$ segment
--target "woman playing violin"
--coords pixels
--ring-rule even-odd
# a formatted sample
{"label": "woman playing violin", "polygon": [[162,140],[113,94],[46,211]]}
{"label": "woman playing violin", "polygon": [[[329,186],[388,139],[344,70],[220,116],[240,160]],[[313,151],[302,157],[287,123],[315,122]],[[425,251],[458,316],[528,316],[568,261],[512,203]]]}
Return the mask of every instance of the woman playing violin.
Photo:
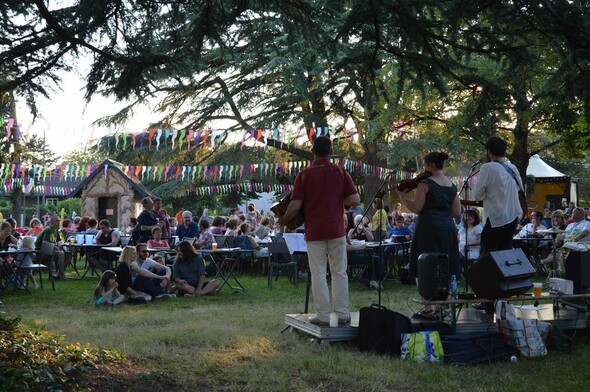
{"label": "woman playing violin", "polygon": [[[412,240],[410,252],[410,275],[417,278],[417,266],[418,258],[422,253],[431,252],[441,252],[449,255],[449,273],[454,274],[460,279],[457,232],[454,219],[460,217],[460,203],[456,187],[443,172],[444,161],[450,157],[444,152],[431,152],[424,157],[424,169],[432,175],[423,175],[421,180],[417,184],[413,200],[409,200],[406,188],[396,189],[401,201],[411,212],[418,214],[418,218]],[[436,313],[430,306],[426,307],[414,317],[429,318],[436,317]]]}

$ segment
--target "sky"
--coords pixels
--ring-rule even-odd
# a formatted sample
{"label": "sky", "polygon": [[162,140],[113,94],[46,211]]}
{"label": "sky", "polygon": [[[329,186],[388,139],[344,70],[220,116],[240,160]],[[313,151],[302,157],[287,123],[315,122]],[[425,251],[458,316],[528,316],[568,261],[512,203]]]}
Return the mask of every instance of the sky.
{"label": "sky", "polygon": [[[121,102],[117,103],[114,99],[95,96],[88,105],[84,99],[84,81],[82,76],[74,73],[62,73],[61,91],[56,91],[50,99],[39,97],[37,102],[39,115],[33,122],[33,117],[23,98],[17,96],[17,115],[18,121],[21,125],[21,135],[37,135],[42,138],[44,131],[48,143],[56,155],[61,156],[68,152],[81,147],[89,142],[107,134],[108,130],[104,127],[92,126],[92,122],[106,115],[113,114],[125,105]],[[156,116],[152,114],[148,108],[143,108],[129,122],[127,127],[129,131],[137,132],[149,126],[149,122],[155,120]]]}

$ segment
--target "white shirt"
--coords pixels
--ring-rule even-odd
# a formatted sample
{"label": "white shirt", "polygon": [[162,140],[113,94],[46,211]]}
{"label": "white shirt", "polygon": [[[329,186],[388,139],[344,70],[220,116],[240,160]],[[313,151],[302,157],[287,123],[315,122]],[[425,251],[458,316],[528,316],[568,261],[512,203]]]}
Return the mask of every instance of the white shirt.
{"label": "white shirt", "polygon": [[[568,225],[565,230],[565,242],[573,241],[574,238],[577,238],[582,231],[586,231],[590,232],[590,221],[584,220],[578,222],[573,222]],[[590,234],[588,234],[578,241],[580,242],[590,242]]]}
{"label": "white shirt", "polygon": [[503,226],[512,222],[516,219],[522,216],[523,212],[520,206],[518,195],[518,190],[522,188],[522,183],[516,167],[508,161],[504,162],[515,174],[518,185],[512,176],[500,163],[494,162],[490,162],[482,165],[473,192],[473,197],[479,201],[483,201],[484,210],[484,214],[489,220],[492,228]]}
{"label": "white shirt", "polygon": [[[466,225],[462,226],[459,231],[459,250],[461,255],[465,256],[465,251],[466,239],[468,244],[474,244],[477,240],[477,236],[482,234],[483,228],[480,223],[471,229],[467,234],[467,239],[465,235],[465,231]],[[479,259],[480,254],[479,250],[480,250],[479,244],[477,245],[468,246],[468,255],[467,259],[471,260],[475,260]]]}
{"label": "white shirt", "polygon": [[529,235],[533,234],[537,231],[547,230],[547,228],[543,225],[542,224],[538,225],[537,229],[535,231],[532,223],[529,223],[524,226],[516,236],[518,238],[525,238]]}
{"label": "white shirt", "polygon": [[[141,269],[149,270],[153,268],[155,268],[158,263],[152,259],[148,258],[146,258],[146,260],[140,265],[138,261],[139,260],[134,260],[131,264],[136,266]],[[132,268],[131,271],[132,282],[134,282],[138,275]]]}

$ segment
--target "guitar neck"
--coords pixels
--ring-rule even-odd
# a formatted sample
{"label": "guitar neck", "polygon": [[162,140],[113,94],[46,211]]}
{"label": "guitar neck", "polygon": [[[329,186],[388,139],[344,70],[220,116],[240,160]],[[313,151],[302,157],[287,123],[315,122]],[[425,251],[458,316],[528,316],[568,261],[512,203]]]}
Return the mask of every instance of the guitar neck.
{"label": "guitar neck", "polygon": [[460,200],[461,205],[466,206],[483,207],[483,203],[482,201],[468,200]]}

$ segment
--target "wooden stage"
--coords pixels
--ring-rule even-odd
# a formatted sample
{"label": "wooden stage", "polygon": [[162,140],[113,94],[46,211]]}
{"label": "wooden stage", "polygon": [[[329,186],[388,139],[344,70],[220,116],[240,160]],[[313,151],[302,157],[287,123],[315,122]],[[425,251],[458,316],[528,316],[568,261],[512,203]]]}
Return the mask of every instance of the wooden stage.
{"label": "wooden stage", "polygon": [[[558,306],[554,307],[553,303],[542,304],[535,306],[528,301],[519,301],[511,298],[511,303],[517,307],[517,315],[521,318],[534,318],[545,321],[563,330],[584,329],[590,327],[589,313],[585,303],[577,301],[558,301]],[[358,338],[359,312],[351,312],[351,324],[336,327],[322,326],[309,323],[309,318],[316,315],[313,313],[285,314],[285,322],[287,326],[318,339],[323,346],[328,346],[331,342],[355,340]],[[495,315],[468,307],[457,308],[456,333],[496,331]],[[443,321],[451,324],[450,314],[445,316]],[[427,323],[428,321],[412,319],[413,323]],[[407,317],[412,315],[402,311]]]}

